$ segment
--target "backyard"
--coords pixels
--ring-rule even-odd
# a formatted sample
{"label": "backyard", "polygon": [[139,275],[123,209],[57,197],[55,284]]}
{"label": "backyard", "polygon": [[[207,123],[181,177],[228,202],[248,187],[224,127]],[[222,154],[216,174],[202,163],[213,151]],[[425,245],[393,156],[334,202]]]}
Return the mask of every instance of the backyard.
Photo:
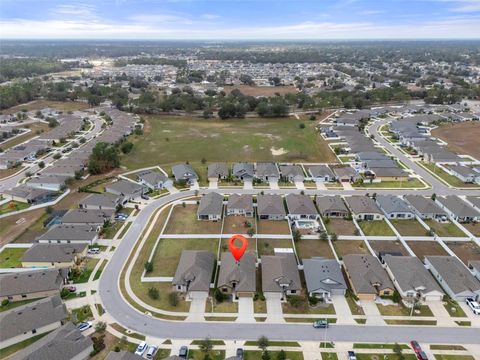
{"label": "backyard", "polygon": [[413,220],[390,220],[391,223],[402,236],[424,236],[427,234],[427,230],[424,228],[422,224],[415,219],[411,219]]}
{"label": "backyard", "polygon": [[409,255],[408,251],[405,248],[400,241],[394,240],[396,241],[380,240],[370,240],[368,241],[370,245],[377,254],[380,252],[400,252],[402,255],[407,256]]}
{"label": "backyard", "polygon": [[221,221],[216,222],[212,221],[203,221],[197,220],[197,213],[198,205],[194,204],[184,204],[174,206],[169,220],[164,233],[167,234],[220,234],[222,224]]}
{"label": "backyard", "polygon": [[[255,217],[234,216],[233,215],[229,216],[225,216],[224,220],[223,229],[223,234],[247,234],[250,228],[255,230]],[[220,234],[220,229],[219,232]]]}
{"label": "backyard", "polygon": [[344,256],[350,254],[367,254],[368,250],[365,244],[362,240],[340,240],[332,242],[337,254],[340,259]]}
{"label": "backyard", "polygon": [[0,268],[17,268],[22,267],[21,260],[22,256],[23,256],[27,249],[28,248],[4,248],[4,249],[0,254]]}
{"label": "backyard", "polygon": [[419,259],[423,262],[425,256],[441,256],[448,255],[446,251],[442,247],[439,243],[432,241],[407,241],[408,246],[409,246]]}
{"label": "backyard", "polygon": [[467,230],[475,236],[478,237],[480,236],[480,223],[474,222],[472,223],[466,223],[462,224]]}
{"label": "backyard", "polygon": [[394,232],[393,231],[389,226],[385,220],[376,220],[372,221],[358,221],[358,223],[363,232],[366,236],[395,236]]}
{"label": "backyard", "polygon": [[303,129],[299,127],[300,121],[293,118],[269,119],[245,119],[211,120],[183,117],[145,116],[145,127],[143,136],[133,136],[129,139],[135,145],[131,153],[123,157],[122,162],[128,169],[133,169],[157,165],[160,158],[162,165],[169,165],[179,162],[200,162],[203,158],[209,162],[220,161],[226,162],[247,161],[281,161],[336,162],[336,157],[327,144],[315,130],[316,122],[305,121]]}
{"label": "backyard", "polygon": [[331,248],[329,245],[328,241],[320,240],[303,239],[295,243],[295,247],[297,251],[298,256],[300,260],[307,258],[318,257],[322,257],[330,259],[334,259],[335,258]]}
{"label": "backyard", "polygon": [[352,236],[357,234],[358,231],[353,222],[354,221],[338,218],[331,218],[323,220],[328,233],[333,234],[334,233],[338,235],[348,235]]}
{"label": "backyard", "polygon": [[473,260],[480,260],[480,247],[472,241],[467,241],[465,242],[448,242],[446,243],[449,248],[468,266],[468,261]]}
{"label": "backyard", "polygon": [[454,224],[450,222],[444,223],[439,223],[438,221],[432,220],[426,220],[424,221],[438,236],[443,237],[466,237],[466,234],[465,234]]}
{"label": "backyard", "polygon": [[263,255],[274,255],[274,248],[292,248],[292,241],[288,239],[259,239],[257,240],[258,244],[258,252],[259,257]]}
{"label": "backyard", "polygon": [[31,205],[22,202],[16,201],[10,201],[6,203],[1,205],[0,206],[0,215],[16,211],[27,209]]}
{"label": "backyard", "polygon": [[282,234],[286,235],[290,234],[289,223],[285,220],[280,221],[270,220],[257,220],[257,228],[258,234]]}

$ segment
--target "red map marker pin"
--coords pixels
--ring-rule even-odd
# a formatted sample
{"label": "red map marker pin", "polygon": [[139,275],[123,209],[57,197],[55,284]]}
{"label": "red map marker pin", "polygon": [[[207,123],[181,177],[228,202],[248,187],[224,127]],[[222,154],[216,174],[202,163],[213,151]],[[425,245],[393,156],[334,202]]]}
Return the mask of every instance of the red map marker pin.
{"label": "red map marker pin", "polygon": [[[244,254],[247,248],[248,244],[248,242],[246,238],[241,235],[236,234],[238,235],[233,235],[229,240],[228,242],[230,251],[233,256],[237,262],[239,261]],[[239,240],[243,243],[240,247],[236,247],[235,244],[235,240]]]}

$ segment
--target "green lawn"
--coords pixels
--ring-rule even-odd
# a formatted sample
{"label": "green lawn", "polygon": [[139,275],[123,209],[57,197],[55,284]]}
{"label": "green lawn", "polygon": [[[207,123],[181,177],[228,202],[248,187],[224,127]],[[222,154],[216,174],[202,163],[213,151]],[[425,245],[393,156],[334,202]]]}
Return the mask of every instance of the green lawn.
{"label": "green lawn", "polygon": [[87,321],[93,319],[93,314],[90,306],[88,305],[83,306],[83,307],[71,310],[71,319],[74,324],[76,324]]}
{"label": "green lawn", "polygon": [[434,220],[426,220],[424,221],[438,236],[443,237],[466,237],[466,234],[461,230],[454,224],[450,222],[446,223],[440,223]]}
{"label": "green lawn", "polygon": [[336,353],[332,353],[322,352],[321,354],[322,360],[338,360],[338,357]]}
{"label": "green lawn", "polygon": [[121,221],[117,221],[113,223],[108,225],[107,227],[102,228],[101,232],[100,233],[101,236],[106,239],[113,239],[113,238],[124,224],[125,223]]}
{"label": "green lawn", "polygon": [[[354,349],[393,349],[395,346],[395,344],[375,343],[354,343],[353,346]],[[409,345],[403,344],[399,344],[402,350],[403,349],[410,349]]]}
{"label": "green lawn", "polygon": [[93,279],[94,281],[99,279],[103,270],[105,267],[108,261],[106,261],[102,260],[102,262],[100,266],[95,274]]}
{"label": "green lawn", "polygon": [[374,360],[385,359],[385,355],[389,356],[388,357],[388,360],[414,360],[418,358],[413,354],[403,354],[403,358],[398,355],[392,353],[384,354],[358,354],[357,352],[356,356],[357,360]]}
{"label": "green lawn", "polygon": [[384,181],[377,183],[369,183],[367,182],[355,184],[352,186],[360,188],[373,188],[371,189],[379,188],[377,189],[386,188],[400,189],[405,188],[409,189],[416,188],[425,188],[425,184],[421,181],[415,178],[404,181]]}
{"label": "green lawn", "polygon": [[5,248],[0,254],[0,268],[18,268],[22,267],[21,260],[21,259],[24,254],[28,249],[24,248]]}
{"label": "green lawn", "polygon": [[213,252],[216,257],[219,241],[216,239],[161,239],[155,252],[153,260],[154,266],[153,271],[147,275],[150,276],[174,276],[177,266],[181,256],[182,250],[207,250]]}
{"label": "green lawn", "polygon": [[[380,304],[376,304],[381,314],[387,316],[410,316],[411,309],[398,305],[389,305],[385,306]],[[413,312],[411,316],[433,317],[433,314],[430,309],[427,305],[422,305],[417,309],[421,312],[417,313]]]}
{"label": "green lawn", "polygon": [[363,232],[366,236],[395,236],[394,232],[393,231],[389,226],[385,220],[376,220],[372,221],[358,221],[358,223]]}
{"label": "green lawn", "polygon": [[474,360],[474,357],[469,355],[448,355],[434,354],[436,360]]}
{"label": "green lawn", "polygon": [[[298,128],[301,121],[292,118],[272,119],[247,119],[211,120],[183,117],[145,116],[145,134],[141,136],[132,136],[129,141],[135,143],[132,152],[122,157],[122,164],[129,169],[134,169],[161,164],[166,165],[187,161],[198,164],[203,158],[209,162],[219,161],[230,162],[243,161],[336,162],[336,157],[327,144],[315,130],[316,123],[305,121],[305,129]],[[283,149],[284,154],[275,156],[271,149],[276,150]]]}
{"label": "green lawn", "polygon": [[[225,358],[225,350],[216,350],[214,349],[208,352],[208,359],[213,360],[224,360]],[[203,352],[199,350],[189,350],[188,355],[188,359],[201,360],[205,359],[206,354]]]}
{"label": "green lawn", "polygon": [[[291,347],[300,347],[300,345],[298,342],[292,341],[269,341],[269,346]],[[258,348],[258,341],[246,341],[244,345],[247,346],[257,346]]]}
{"label": "green lawn", "polygon": [[0,349],[0,359],[5,359],[6,357],[11,355],[22,349],[23,349],[32,344],[43,337],[47,335],[49,332],[45,332],[47,333],[40,334],[32,337],[28,339],[12,345],[5,348]]}
{"label": "green lawn", "polygon": [[30,207],[30,204],[28,204],[16,201],[11,201],[9,202],[4,204],[0,206],[0,215],[6,214],[7,213],[21,210],[26,209]]}
{"label": "green lawn", "polygon": [[[260,350],[256,351],[252,351],[248,350],[244,352],[244,360],[257,360],[261,359],[262,353]],[[290,351],[285,351],[287,359],[292,360],[302,360],[304,359],[303,354],[302,352]],[[278,355],[279,351],[269,351],[270,359],[276,359]]]}
{"label": "green lawn", "polygon": [[413,220],[389,220],[392,224],[401,235],[406,236],[424,236],[427,234],[427,230],[424,228],[422,224],[415,219],[411,219]]}
{"label": "green lawn", "polygon": [[22,300],[18,301],[10,302],[6,305],[0,305],[0,312],[3,312],[32,302],[35,301],[40,300],[40,298],[36,299],[34,299]]}
{"label": "green lawn", "polygon": [[430,163],[420,162],[422,163],[417,163],[420,165],[429,170],[433,173],[439,178],[443,180],[453,187],[464,188],[477,188],[480,187],[476,184],[467,184],[462,181],[456,177],[452,175],[449,174],[442,169]]}
{"label": "green lawn", "polygon": [[86,262],[82,264],[80,271],[78,273],[74,273],[72,276],[73,283],[83,283],[87,282],[92,272],[99,260],[100,259],[88,258]]}
{"label": "green lawn", "polygon": [[122,239],[130,227],[132,223],[133,222],[128,222],[125,226],[121,232],[118,236],[118,239]]}
{"label": "green lawn", "polygon": [[466,317],[466,314],[457,302],[451,299],[449,299],[446,304],[443,305],[451,317]]}

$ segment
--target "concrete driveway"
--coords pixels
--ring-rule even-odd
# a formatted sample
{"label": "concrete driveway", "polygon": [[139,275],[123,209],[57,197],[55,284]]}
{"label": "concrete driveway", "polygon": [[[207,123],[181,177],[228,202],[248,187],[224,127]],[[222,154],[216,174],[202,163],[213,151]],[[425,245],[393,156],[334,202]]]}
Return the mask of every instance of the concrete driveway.
{"label": "concrete driveway", "polygon": [[365,324],[379,326],[386,325],[382,317],[376,304],[373,300],[362,300],[360,301],[367,319]]}
{"label": "concrete driveway", "polygon": [[279,189],[278,180],[269,180],[269,185],[270,189],[277,190]]}
{"label": "concrete driveway", "polygon": [[266,322],[277,323],[284,323],[283,315],[283,311],[281,303],[281,294],[265,294],[267,311],[267,315]]}
{"label": "concrete driveway", "polygon": [[189,317],[188,315],[187,321],[204,321],[204,318],[205,306],[208,295],[208,293],[204,292],[206,293],[194,293],[191,295],[192,299],[189,312]]}
{"label": "concrete driveway", "polygon": [[317,181],[315,182],[317,190],[326,190],[325,184],[324,183],[320,181]]}
{"label": "concrete driveway", "polygon": [[253,298],[249,297],[240,297],[238,301],[238,316],[236,321],[238,322],[247,323],[255,323]]}
{"label": "concrete driveway", "polygon": [[243,189],[248,190],[252,190],[253,188],[253,184],[251,180],[245,180],[244,183]]}
{"label": "concrete driveway", "polygon": [[443,301],[432,301],[427,303],[427,304],[436,318],[438,327],[439,326],[456,326],[456,325],[443,305]]}
{"label": "concrete driveway", "polygon": [[351,184],[352,183],[346,182],[341,182],[342,185],[344,190],[354,190],[354,189]]}
{"label": "concrete driveway", "polygon": [[342,324],[349,324],[351,325],[356,324],[355,320],[354,320],[346,299],[345,296],[341,295],[333,295],[332,298],[333,305],[334,305],[337,316],[337,323]]}
{"label": "concrete driveway", "polygon": [[304,182],[302,181],[295,181],[295,185],[297,189],[302,190],[306,189],[305,188]]}
{"label": "concrete driveway", "polygon": [[213,180],[209,181],[209,188],[212,189],[218,189],[218,181],[215,180],[211,181]]}

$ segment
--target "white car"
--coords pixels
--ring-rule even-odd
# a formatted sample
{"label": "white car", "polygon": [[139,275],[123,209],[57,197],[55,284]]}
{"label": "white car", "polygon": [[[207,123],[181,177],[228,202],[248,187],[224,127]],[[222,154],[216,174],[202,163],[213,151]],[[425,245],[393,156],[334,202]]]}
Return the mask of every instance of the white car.
{"label": "white car", "polygon": [[137,347],[136,351],[135,352],[136,355],[142,356],[145,351],[147,348],[147,343],[144,341],[142,341]]}
{"label": "white car", "polygon": [[84,322],[80,323],[77,327],[79,331],[80,330],[82,332],[92,327],[93,325],[94,324],[90,321],[86,322]]}
{"label": "white car", "polygon": [[148,348],[146,355],[146,358],[149,359],[153,359],[155,354],[157,350],[157,347],[154,345],[150,345]]}
{"label": "white car", "polygon": [[472,298],[467,298],[466,301],[467,304],[472,310],[475,315],[480,315],[480,304]]}

